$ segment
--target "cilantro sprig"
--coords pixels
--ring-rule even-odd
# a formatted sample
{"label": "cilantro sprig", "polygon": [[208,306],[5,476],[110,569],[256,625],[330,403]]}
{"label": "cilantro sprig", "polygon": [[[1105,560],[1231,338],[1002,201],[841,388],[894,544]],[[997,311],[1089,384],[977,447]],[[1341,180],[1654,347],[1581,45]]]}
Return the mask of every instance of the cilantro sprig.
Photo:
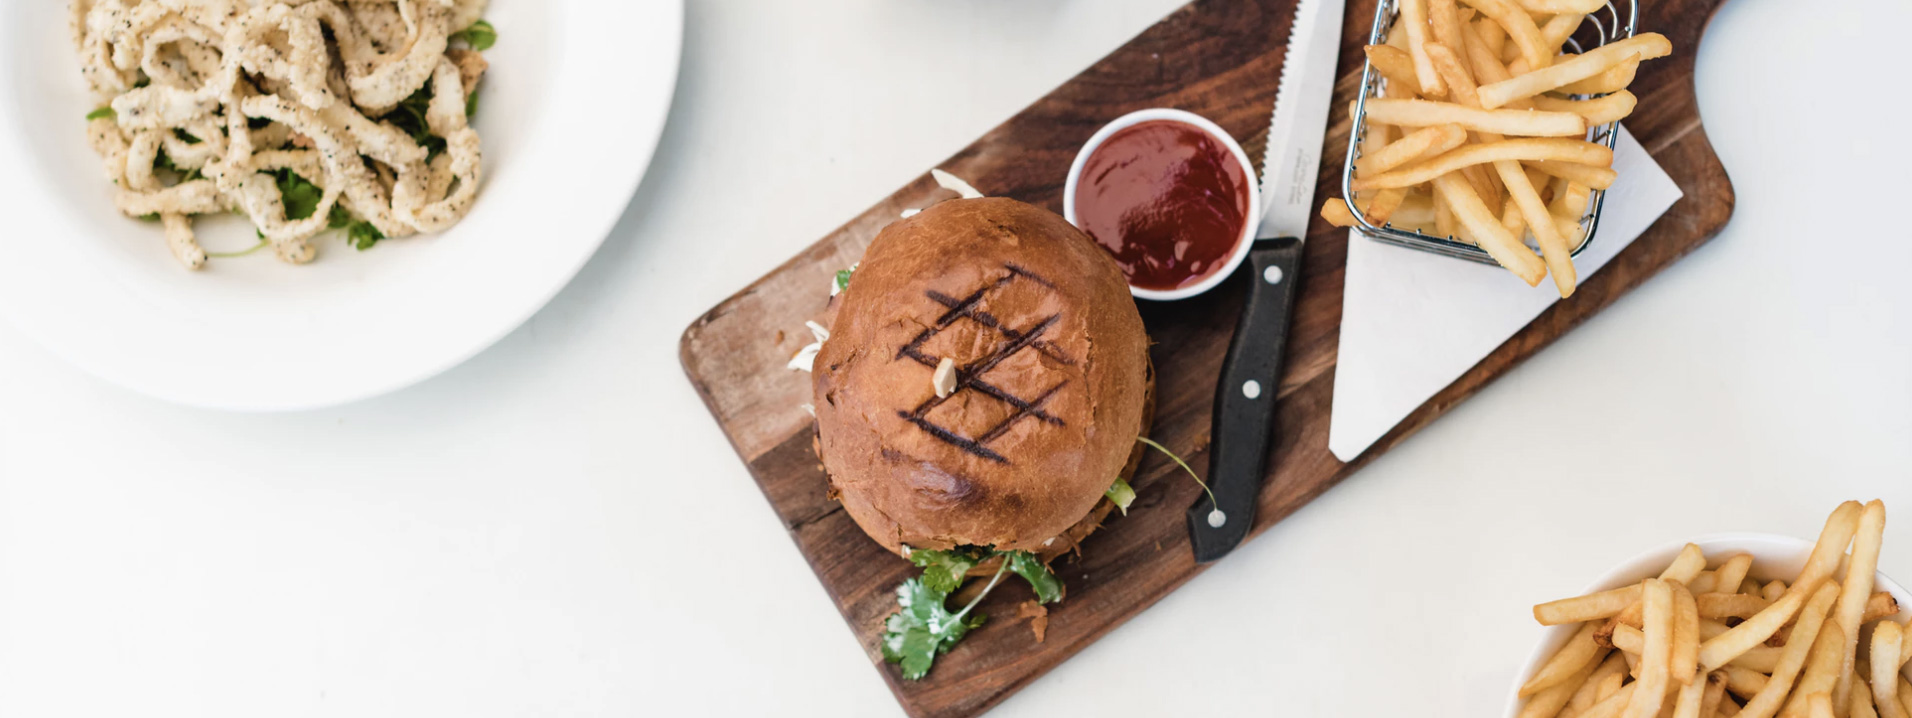
{"label": "cilantro sprig", "polygon": [[[917,550],[910,552],[910,562],[924,569],[922,577],[908,579],[897,588],[899,610],[886,618],[880,649],[887,662],[900,664],[905,680],[918,680],[932,668],[936,656],[947,653],[972,629],[982,626],[987,617],[972,610],[999,583],[1005,572],[1014,573],[1029,582],[1040,603],[1051,603],[1061,598],[1062,584],[1035,554],[1025,551],[999,551],[986,547],[965,546],[945,551]],[[983,591],[957,612],[950,612],[946,605],[948,597],[957,590],[971,569],[995,557],[1001,557],[998,568]]]}

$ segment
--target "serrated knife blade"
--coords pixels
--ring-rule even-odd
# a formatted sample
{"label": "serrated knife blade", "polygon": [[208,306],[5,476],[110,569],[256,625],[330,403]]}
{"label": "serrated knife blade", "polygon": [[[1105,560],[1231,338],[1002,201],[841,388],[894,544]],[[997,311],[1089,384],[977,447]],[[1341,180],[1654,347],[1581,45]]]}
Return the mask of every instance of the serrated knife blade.
{"label": "serrated knife blade", "polygon": [[1335,81],[1345,0],[1301,0],[1297,5],[1279,79],[1262,168],[1261,203],[1264,212],[1256,237],[1304,237],[1313,211],[1313,199]]}
{"label": "serrated knife blade", "polygon": [[1211,562],[1232,551],[1250,532],[1269,459],[1285,344],[1300,277],[1303,241],[1310,221],[1338,59],[1345,0],[1299,0],[1280,73],[1263,166],[1258,237],[1245,262],[1251,272],[1246,302],[1219,376],[1211,435],[1209,483],[1214,498],[1204,497],[1188,510],[1187,520],[1196,561]]}

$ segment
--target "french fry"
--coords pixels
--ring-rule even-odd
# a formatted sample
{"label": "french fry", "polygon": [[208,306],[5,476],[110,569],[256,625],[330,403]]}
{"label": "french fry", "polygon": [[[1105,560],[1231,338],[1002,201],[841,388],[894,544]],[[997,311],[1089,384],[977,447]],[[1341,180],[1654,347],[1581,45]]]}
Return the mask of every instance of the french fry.
{"label": "french fry", "polygon": [[1894,596],[1888,592],[1874,592],[1866,602],[1864,612],[1860,620],[1861,624],[1867,623],[1884,618],[1897,615],[1902,610]]}
{"label": "french fry", "polygon": [[1870,685],[1862,678],[1856,678],[1851,693],[1848,714],[1848,718],[1879,718],[1874,704]]}
{"label": "french fry", "polygon": [[1832,696],[1827,693],[1815,693],[1810,696],[1808,702],[1810,718],[1836,718],[1832,708]]}
{"label": "french fry", "polygon": [[1611,162],[1612,153],[1605,146],[1576,139],[1556,138],[1516,138],[1468,145],[1432,158],[1381,174],[1357,177],[1350,185],[1355,191],[1412,187],[1470,166],[1494,163],[1500,161],[1553,160],[1592,165]]}
{"label": "french fry", "polygon": [[1571,716],[1580,714],[1606,696],[1617,690],[1623,682],[1627,672],[1626,662],[1623,656],[1610,652],[1587,677],[1570,698],[1560,715]]}
{"label": "french fry", "polygon": [[1883,502],[1875,499],[1864,506],[1852,540],[1851,555],[1836,611],[1836,623],[1846,637],[1840,676],[1831,695],[1835,704],[1849,704],[1851,686],[1854,674],[1859,629],[1866,613],[1867,605],[1873,594],[1873,585],[1883,538],[1883,530],[1886,516]]}
{"label": "french fry", "polygon": [[[1702,708],[1709,681],[1703,678],[1696,680],[1689,676],[1683,687],[1677,691],[1673,710],[1672,718],[1700,718],[1702,714]],[[1711,714],[1705,714],[1710,718]]]}
{"label": "french fry", "polygon": [[1498,60],[1506,46],[1506,36],[1504,28],[1490,18],[1482,17],[1469,24],[1473,27],[1475,33],[1483,43],[1483,47],[1491,52],[1499,65]]}
{"label": "french fry", "polygon": [[1875,626],[1870,645],[1871,681],[1875,706],[1881,718],[1907,718],[1898,694],[1900,677],[1897,670],[1903,637],[1903,627],[1892,621],[1883,621]]}
{"label": "french fry", "polygon": [[1695,683],[1699,640],[1699,617],[1694,596],[1679,581],[1667,581],[1672,591],[1674,614],[1672,626],[1672,646],[1669,661],[1669,671],[1673,679],[1683,684]]}
{"label": "french fry", "polygon": [[1425,50],[1429,32],[1427,0],[1399,0],[1397,25],[1405,26],[1407,49],[1414,63],[1420,93],[1425,96],[1440,97],[1446,94],[1445,87],[1426,55]]}
{"label": "french fry", "polygon": [[1374,198],[1364,210],[1365,215],[1371,224],[1380,225],[1387,223],[1394,213],[1398,211],[1406,199],[1407,191],[1403,189],[1390,189],[1377,192]]}
{"label": "french fry", "polygon": [[1418,89],[1419,82],[1413,57],[1406,51],[1389,45],[1370,45],[1365,47],[1364,51],[1369,62],[1378,72],[1390,82]]}
{"label": "french fry", "polygon": [[1538,170],[1550,176],[1565,179],[1586,189],[1608,189],[1617,179],[1617,173],[1612,168],[1562,161],[1539,160],[1521,163],[1526,167]]}
{"label": "french fry", "polygon": [[[1808,657],[1812,641],[1816,639],[1838,594],[1837,586],[1827,584],[1820,587],[1799,614],[1794,634],[1799,640],[1789,642],[1767,684],[1744,707],[1743,714],[1755,718],[1768,718],[1776,714],[1787,698]],[[1804,594],[1790,594],[1788,599]]]}
{"label": "french fry", "polygon": [[1357,175],[1364,177],[1386,172],[1418,159],[1437,156],[1459,147],[1467,141],[1467,131],[1458,124],[1443,124],[1425,127],[1408,134],[1402,138],[1356,160]]}
{"label": "french fry", "polygon": [[1718,712],[1725,699],[1725,679],[1722,673],[1715,672],[1707,674],[1706,681],[1707,687],[1703,699],[1699,715],[1708,717],[1713,716]]}
{"label": "french fry", "polygon": [[1648,579],[1643,584],[1642,602],[1644,607],[1645,641],[1640,659],[1640,672],[1633,698],[1622,715],[1628,718],[1656,718],[1664,702],[1669,678],[1669,659],[1672,648],[1674,612],[1672,592],[1667,582],[1660,579]]}
{"label": "french fry", "polygon": [[1531,695],[1566,681],[1582,668],[1599,660],[1605,655],[1592,639],[1598,624],[1590,622],[1583,625],[1581,629],[1519,689],[1518,694],[1523,697]]}
{"label": "french fry", "polygon": [[1616,718],[1620,716],[1626,711],[1638,689],[1638,681],[1625,685],[1605,699],[1600,701],[1575,718]]}
{"label": "french fry", "polygon": [[1574,113],[1583,117],[1589,126],[1603,125],[1620,120],[1628,116],[1637,105],[1637,97],[1625,90],[1620,90],[1601,97],[1583,100],[1572,100],[1555,98],[1542,95],[1531,98],[1535,107],[1542,110]]}
{"label": "french fry", "polygon": [[1744,580],[1752,564],[1752,557],[1748,554],[1740,553],[1730,557],[1715,571],[1716,577],[1715,585],[1718,592],[1729,593],[1736,592]]}
{"label": "french fry", "polygon": [[1596,660],[1591,660],[1568,675],[1563,680],[1533,694],[1518,714],[1518,718],[1553,718],[1562,710],[1600,664],[1600,655],[1595,655]]}
{"label": "french fry", "polygon": [[[1733,660],[1729,665],[1769,674],[1775,669],[1781,656],[1782,649],[1769,646],[1756,646]],[[1611,634],[1611,646],[1618,650],[1636,655],[1640,653],[1643,647],[1644,637],[1641,630],[1630,626],[1620,625]]]}
{"label": "french fry", "polygon": [[[1637,74],[1642,59],[1637,56],[1631,56],[1623,62],[1597,75],[1560,86],[1551,91],[1566,95],[1597,95],[1620,91],[1630,86]],[[1509,67],[1510,72],[1517,70],[1524,72],[1524,68]]]}
{"label": "french fry", "polygon": [[1835,687],[1840,674],[1843,648],[1845,639],[1835,622],[1824,625],[1812,644],[1803,674],[1796,683],[1793,695],[1787,702],[1781,715],[1801,715],[1805,710],[1805,696],[1815,692],[1830,691]]}
{"label": "french fry", "polygon": [[1804,604],[1807,597],[1803,593],[1789,592],[1771,606],[1724,633],[1703,643],[1700,648],[1699,660],[1702,666],[1708,671],[1717,669],[1748,650],[1762,643],[1782,626],[1792,619]]}
{"label": "french fry", "polygon": [[[1460,50],[1462,39],[1460,25],[1459,10],[1456,0],[1429,0],[1429,20],[1434,42],[1453,50]],[[1447,82],[1449,78],[1443,77],[1443,82]]]}
{"label": "french fry", "polygon": [[[1506,31],[1508,36],[1520,50],[1523,57],[1531,68],[1545,68],[1550,65],[1558,46],[1547,46],[1532,18],[1523,10],[1508,0],[1461,0],[1494,20]],[[1499,108],[1501,102],[1489,106]]]}
{"label": "french fry", "polygon": [[1485,110],[1465,107],[1452,103],[1413,99],[1408,100],[1377,98],[1367,100],[1367,116],[1370,121],[1394,125],[1417,127],[1454,123],[1470,130],[1529,137],[1579,137],[1585,135],[1586,125],[1584,118],[1572,113],[1518,110]]}
{"label": "french fry", "polygon": [[1780,580],[1775,580],[1766,584],[1760,591],[1760,596],[1769,601],[1777,600],[1781,596],[1785,594],[1789,588],[1785,582]]}
{"label": "french fry", "polygon": [[1545,23],[1540,25],[1539,29],[1543,44],[1547,47],[1560,48],[1565,42],[1584,21],[1584,15],[1562,14],[1551,18]]}
{"label": "french fry", "polygon": [[[1444,237],[1455,237],[1457,230],[1457,226],[1451,205],[1445,198],[1445,190],[1438,184],[1433,187],[1435,227],[1437,234]],[[1465,238],[1458,238],[1464,241],[1472,241]]]}
{"label": "french fry", "polygon": [[1435,185],[1454,214],[1457,223],[1466,226],[1485,251],[1504,267],[1513,272],[1530,286],[1536,286],[1545,273],[1543,261],[1503,227],[1466,183],[1452,172],[1434,179]]}
{"label": "french fry", "polygon": [[1750,699],[1763,689],[1768,681],[1768,675],[1752,670],[1730,665],[1718,670],[1726,677],[1727,691],[1742,698]]}
{"label": "french fry", "polygon": [[1518,207],[1510,197],[1503,204],[1503,208],[1500,215],[1502,224],[1510,234],[1520,238],[1526,233],[1527,227]]}
{"label": "french fry", "polygon": [[1664,580],[1672,580],[1684,583],[1689,582],[1705,569],[1706,560],[1701,549],[1695,544],[1687,543],[1659,577]]}
{"label": "french fry", "polygon": [[1353,213],[1348,209],[1345,201],[1339,198],[1331,198],[1325,201],[1320,213],[1322,217],[1333,225],[1339,227],[1354,227],[1360,225]]}
{"label": "french fry", "polygon": [[[1481,86],[1479,93],[1483,106],[1490,109],[1501,107],[1510,101],[1534,96],[1599,74],[1634,57],[1640,60],[1656,59],[1671,54],[1671,43],[1659,33],[1645,33],[1600,47],[1550,66],[1528,59],[1529,71],[1506,80]],[[1490,3],[1495,0],[1477,0]]]}
{"label": "french fry", "polygon": [[1594,12],[1605,6],[1606,0],[1516,0],[1520,7],[1530,13],[1537,14],[1548,14],[1571,13],[1582,15]]}
{"label": "french fry", "polygon": [[1831,577],[1844,558],[1846,550],[1858,528],[1863,509],[1862,505],[1855,501],[1848,501],[1843,503],[1830,515],[1804,567],[1787,591],[1791,593],[1803,593],[1817,590],[1817,584]]}
{"label": "french fry", "polygon": [[1577,219],[1583,215],[1590,200],[1590,190],[1587,186],[1569,181],[1562,192],[1556,196],[1554,201],[1550,206],[1550,211],[1558,217]]}
{"label": "french fry", "polygon": [[1729,618],[1747,619],[1764,609],[1772,603],[1760,597],[1738,594],[1707,593],[1697,597],[1700,617],[1717,620]]}

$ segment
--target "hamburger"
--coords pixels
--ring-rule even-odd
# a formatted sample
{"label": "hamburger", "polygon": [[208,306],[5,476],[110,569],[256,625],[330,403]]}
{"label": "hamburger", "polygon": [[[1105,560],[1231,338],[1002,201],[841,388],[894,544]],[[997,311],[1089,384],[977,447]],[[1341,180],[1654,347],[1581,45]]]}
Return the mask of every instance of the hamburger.
{"label": "hamburger", "polygon": [[1078,544],[1131,494],[1125,481],[1141,458],[1139,440],[1152,417],[1153,378],[1145,329],[1119,267],[1091,238],[1052,212],[1003,197],[949,200],[890,225],[875,238],[836,299],[836,316],[812,363],[818,451],[833,493],[862,530],[882,546],[926,570],[898,590],[903,610],[891,617],[883,652],[913,679],[975,619],[943,609],[942,600],[968,576],[992,576],[991,588],[1006,570],[1027,578],[1043,603],[1060,598],[1061,586],[1045,566]]}

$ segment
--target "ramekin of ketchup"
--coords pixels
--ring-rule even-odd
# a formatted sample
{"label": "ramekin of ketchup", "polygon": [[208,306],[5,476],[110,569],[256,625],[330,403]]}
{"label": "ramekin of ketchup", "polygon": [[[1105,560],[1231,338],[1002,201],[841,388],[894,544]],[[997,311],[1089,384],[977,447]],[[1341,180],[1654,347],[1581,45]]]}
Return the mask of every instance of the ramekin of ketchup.
{"label": "ramekin of ketchup", "polygon": [[1116,119],[1093,135],[1076,156],[1067,179],[1064,196],[1064,218],[1085,231],[1117,260],[1135,297],[1154,300],[1179,300],[1208,290],[1231,275],[1249,251],[1260,212],[1253,167],[1244,151],[1228,133],[1205,118],[1182,110],[1159,108],[1137,111]]}

